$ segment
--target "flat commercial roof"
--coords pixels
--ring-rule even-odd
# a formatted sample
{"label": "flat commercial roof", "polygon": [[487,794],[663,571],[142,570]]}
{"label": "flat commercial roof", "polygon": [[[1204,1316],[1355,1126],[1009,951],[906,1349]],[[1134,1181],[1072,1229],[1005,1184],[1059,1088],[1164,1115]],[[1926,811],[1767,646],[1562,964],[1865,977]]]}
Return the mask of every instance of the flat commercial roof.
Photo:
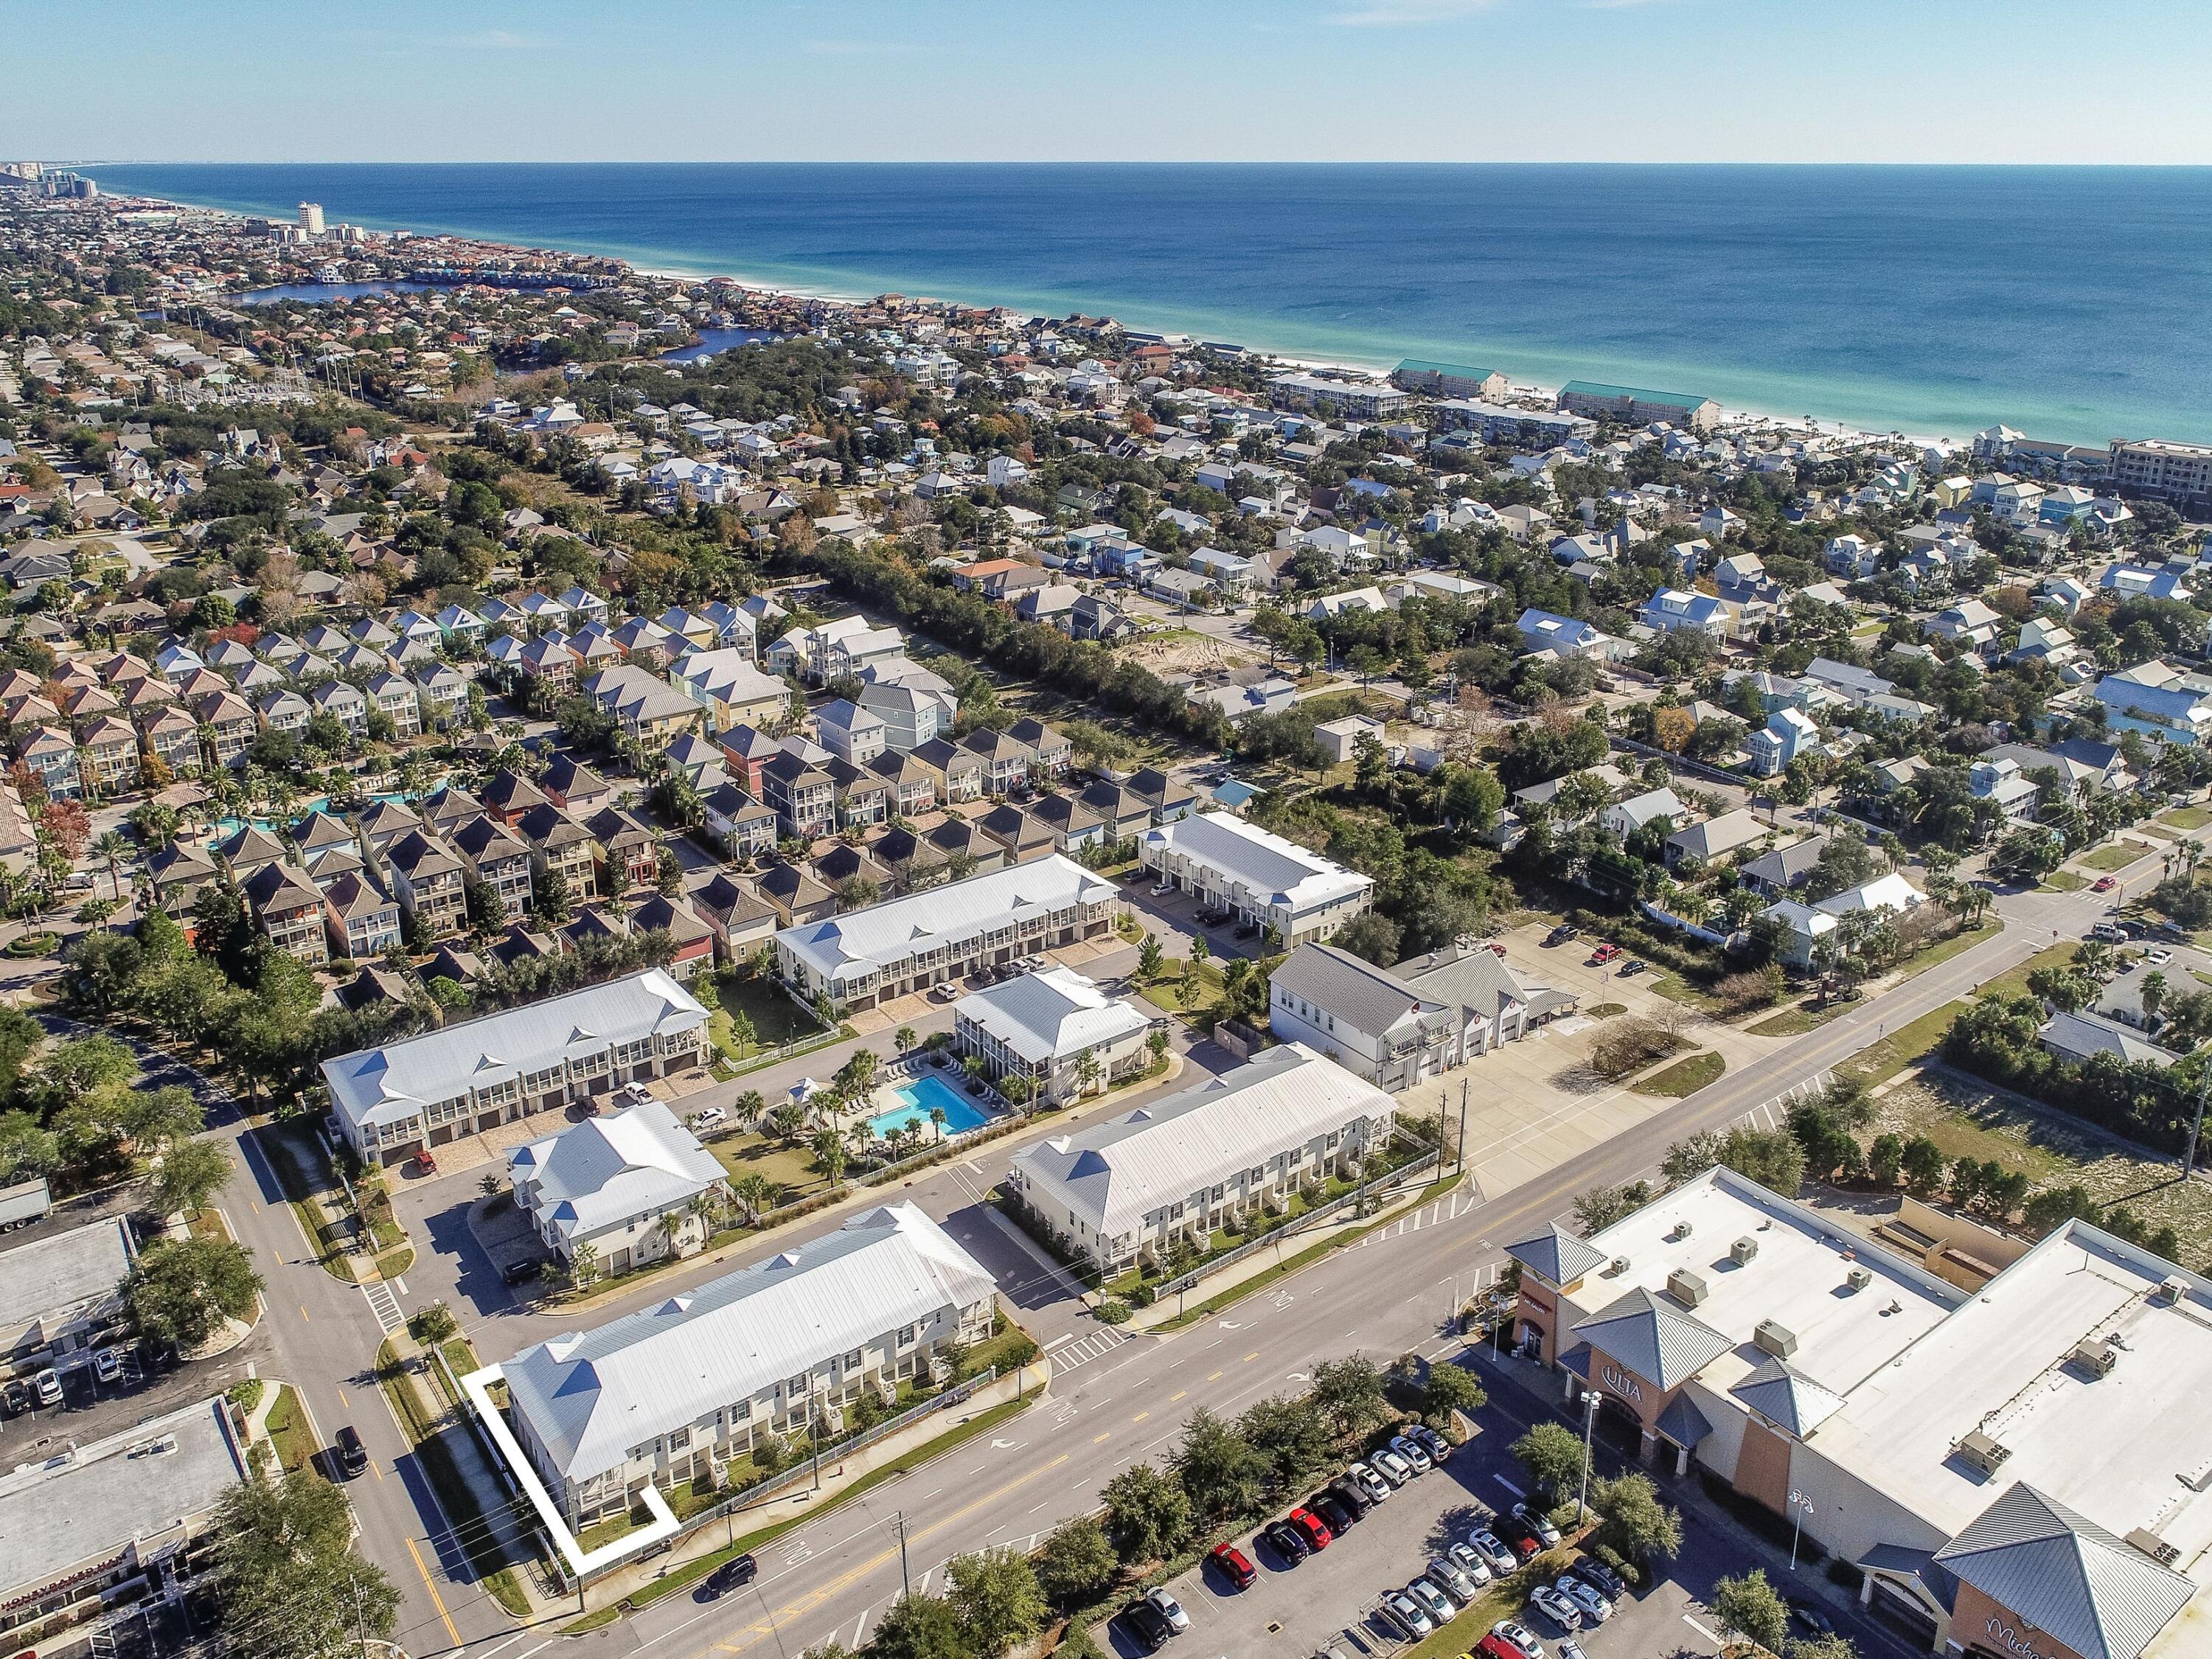
{"label": "flat commercial roof", "polygon": [[1625,399],[1692,410],[1714,400],[1701,395],[1681,394],[1580,380],[1570,380],[1562,389],[1561,396],[1576,395],[1610,399]]}
{"label": "flat commercial roof", "polygon": [[112,1217],[49,1236],[0,1254],[0,1330],[20,1327],[50,1313],[93,1301],[114,1291],[130,1270],[133,1260],[127,1221]]}
{"label": "flat commercial roof", "polygon": [[76,1566],[116,1553],[136,1538],[152,1538],[189,1519],[206,1515],[246,1474],[223,1418],[226,1407],[220,1398],[202,1401],[47,1461],[0,1475],[0,1592],[13,1593],[49,1584]]}

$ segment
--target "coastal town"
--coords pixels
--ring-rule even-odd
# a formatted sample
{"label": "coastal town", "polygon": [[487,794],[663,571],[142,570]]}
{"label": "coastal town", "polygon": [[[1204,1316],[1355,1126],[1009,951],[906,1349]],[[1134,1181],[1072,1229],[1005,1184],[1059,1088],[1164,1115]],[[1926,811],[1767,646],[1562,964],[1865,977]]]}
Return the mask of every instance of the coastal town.
{"label": "coastal town", "polygon": [[2136,434],[2087,447],[1993,426],[1953,441],[1727,410],[1710,397],[1412,358],[1376,373],[1121,324],[895,295],[836,300],[471,239],[180,207],[27,161],[0,172],[0,1651],[42,1656],[740,1653],[932,1659],[1200,1650],[1338,1659],[1651,1659],[1659,1654],[2179,1659],[2212,1646],[2212,1224],[2196,1166],[2212,1060],[2212,447]]}

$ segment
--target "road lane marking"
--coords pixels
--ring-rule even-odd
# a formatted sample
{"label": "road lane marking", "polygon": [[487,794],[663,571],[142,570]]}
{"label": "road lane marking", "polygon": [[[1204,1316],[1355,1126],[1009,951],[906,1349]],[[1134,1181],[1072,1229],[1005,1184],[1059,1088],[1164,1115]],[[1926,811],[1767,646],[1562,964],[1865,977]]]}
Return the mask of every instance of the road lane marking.
{"label": "road lane marking", "polygon": [[342,1405],[347,1406],[349,1409],[350,1401],[343,1387],[337,1387],[337,1392]]}
{"label": "road lane marking", "polygon": [[409,1534],[405,1540],[434,1604],[452,1640],[457,1647],[462,1645],[462,1640],[424,1564],[412,1536]]}
{"label": "road lane marking", "polygon": [[1244,1356],[1242,1363],[1250,1364],[1260,1357],[1257,1350]]}
{"label": "road lane marking", "polygon": [[1714,1632],[1687,1614],[1682,1615],[1683,1621],[1705,1638],[1717,1645],[1721,1645],[1721,1638]]}
{"label": "road lane marking", "polygon": [[1218,1370],[1209,1375],[1205,1380],[1209,1382],[1217,1381],[1226,1373],[1222,1370]]}
{"label": "road lane marking", "polygon": [[1492,1478],[1503,1486],[1516,1498],[1526,1498],[1523,1490],[1501,1475],[1493,1474]]}
{"label": "road lane marking", "polygon": [[[894,1544],[833,1580],[775,1611],[769,1621],[757,1622],[738,1633],[747,1640],[729,1640],[713,1644],[713,1650],[737,1653],[744,1651],[752,1642],[775,1632],[781,1623],[791,1621],[818,1608],[841,1591],[899,1556],[899,1545]],[[996,1502],[1029,1481],[1065,1464],[1070,1458],[1065,1454],[1009,1481],[958,1510],[908,1535],[908,1545],[946,1528],[981,1508]]]}
{"label": "road lane marking", "polygon": [[1147,1419],[1152,1414],[1147,1409],[1136,1413],[1131,1419],[1133,1423],[1140,1423]]}
{"label": "road lane marking", "polygon": [[312,1322],[311,1319],[304,1305],[301,1304],[299,1310],[304,1322]]}
{"label": "road lane marking", "polygon": [[1110,1437],[1110,1431],[1101,1433],[1095,1437],[1092,1443],[1094,1445],[1103,1443]]}
{"label": "road lane marking", "polygon": [[1181,1400],[1186,1396],[1188,1390],[1179,1390],[1170,1397],[1170,1404]]}

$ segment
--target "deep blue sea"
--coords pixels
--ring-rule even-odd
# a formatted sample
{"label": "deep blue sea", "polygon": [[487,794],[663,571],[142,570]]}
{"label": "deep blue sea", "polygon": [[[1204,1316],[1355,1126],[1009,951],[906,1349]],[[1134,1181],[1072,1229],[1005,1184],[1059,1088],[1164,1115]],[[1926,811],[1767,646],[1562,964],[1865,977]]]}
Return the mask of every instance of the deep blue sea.
{"label": "deep blue sea", "polygon": [[1573,376],[1714,396],[1729,406],[1957,437],[2000,420],[2037,436],[2098,444],[2117,435],[2212,440],[2212,169],[1522,165],[453,164],[143,165],[90,167],[104,190],[289,216],[301,199],[320,202],[331,223],[453,232],[627,258],[643,266],[858,295],[891,290],[1049,313],[1106,312],[1135,328],[1175,331],[1300,356],[1386,366],[1407,355],[1474,364],[1553,385]]}

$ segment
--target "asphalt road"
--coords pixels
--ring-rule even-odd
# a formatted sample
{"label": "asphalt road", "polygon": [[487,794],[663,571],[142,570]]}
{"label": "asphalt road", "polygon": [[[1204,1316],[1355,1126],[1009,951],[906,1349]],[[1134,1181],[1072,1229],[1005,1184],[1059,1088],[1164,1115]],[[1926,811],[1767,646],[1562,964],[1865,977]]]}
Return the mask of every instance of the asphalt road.
{"label": "asphalt road", "polygon": [[[1640,1127],[1493,1200],[1460,1191],[1183,1334],[1131,1339],[1054,1380],[1051,1399],[1008,1423],[996,1438],[963,1448],[784,1535],[765,1555],[753,1593],[718,1604],[674,1597],[576,1644],[594,1656],[653,1651],[658,1659],[698,1659],[767,1647],[784,1656],[830,1638],[856,1646],[901,1588],[901,1549],[891,1516],[904,1511],[908,1569],[917,1581],[953,1555],[996,1544],[1024,1545],[1062,1520],[1093,1508],[1103,1481],[1131,1464],[1166,1455],[1191,1413],[1203,1407],[1228,1416],[1270,1395],[1300,1389],[1317,1361],[1358,1350],[1385,1360],[1410,1351],[1437,1356],[1458,1347],[1445,1322],[1468,1288],[1503,1262],[1503,1245],[1568,1211],[1577,1192],[1651,1174],[1673,1141],[1745,1119],[1793,1087],[1817,1079],[1887,1030],[1960,997],[2063,937],[2079,937],[2116,897],[2081,893],[2000,895],[2007,930],[1793,1042],[1754,1073],[1728,1076]],[[2138,884],[2157,869],[2154,854],[2131,869]]]}

